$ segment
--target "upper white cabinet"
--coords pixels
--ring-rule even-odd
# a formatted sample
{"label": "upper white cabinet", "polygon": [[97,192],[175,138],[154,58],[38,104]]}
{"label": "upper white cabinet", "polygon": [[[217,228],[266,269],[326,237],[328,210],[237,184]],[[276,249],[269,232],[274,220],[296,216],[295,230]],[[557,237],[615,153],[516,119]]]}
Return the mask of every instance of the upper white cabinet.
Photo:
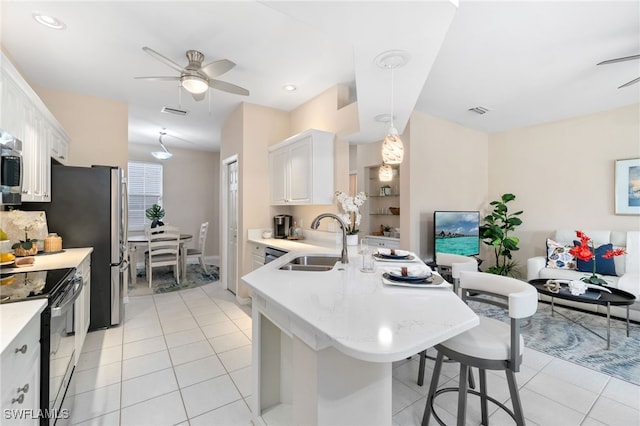
{"label": "upper white cabinet", "polygon": [[51,158],[63,164],[67,161],[69,145],[69,137],[41,100],[4,55],[0,55],[1,62],[0,77],[1,102],[0,113],[0,127],[22,141],[23,149],[23,169],[22,202],[34,201],[38,202],[51,200],[50,174]]}
{"label": "upper white cabinet", "polygon": [[311,129],[287,139],[269,148],[269,162],[270,196],[272,205],[332,204],[334,200],[334,187],[333,183],[334,167],[333,148],[334,134],[327,132]]}

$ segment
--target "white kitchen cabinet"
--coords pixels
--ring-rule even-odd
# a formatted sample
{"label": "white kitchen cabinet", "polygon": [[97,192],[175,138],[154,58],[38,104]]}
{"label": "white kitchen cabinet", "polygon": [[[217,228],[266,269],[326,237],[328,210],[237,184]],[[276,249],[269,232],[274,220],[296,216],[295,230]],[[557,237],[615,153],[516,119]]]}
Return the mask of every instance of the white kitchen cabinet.
{"label": "white kitchen cabinet", "polygon": [[265,247],[260,244],[250,242],[249,244],[251,248],[251,272],[259,268],[264,265],[265,251]]}
{"label": "white kitchen cabinet", "polygon": [[75,333],[75,362],[77,365],[88,330],[90,321],[90,310],[91,268],[90,255],[87,255],[77,268],[76,273],[82,280],[82,291],[75,303],[74,329]]}
{"label": "white kitchen cabinet", "polygon": [[51,157],[64,165],[68,157],[69,143],[69,137],[61,126],[42,101],[5,56],[0,53],[1,70],[0,75],[0,86],[2,90],[1,102],[0,127],[22,141],[23,151],[23,173],[22,202],[35,202],[50,201],[51,193],[50,175],[51,171]]}
{"label": "white kitchen cabinet", "polygon": [[51,136],[51,157],[60,163],[66,166],[69,152],[69,144],[67,138],[62,134],[58,131],[54,130]]}
{"label": "white kitchen cabinet", "polygon": [[1,404],[3,410],[1,422],[3,426],[22,425],[38,425],[37,412],[39,408],[40,378],[40,314],[34,316],[2,353],[0,367],[2,372],[1,393],[2,391]]}
{"label": "white kitchen cabinet", "polygon": [[269,148],[269,163],[270,197],[272,205],[334,204],[334,196],[333,173],[334,169],[333,148],[334,134],[312,129],[287,139]]}

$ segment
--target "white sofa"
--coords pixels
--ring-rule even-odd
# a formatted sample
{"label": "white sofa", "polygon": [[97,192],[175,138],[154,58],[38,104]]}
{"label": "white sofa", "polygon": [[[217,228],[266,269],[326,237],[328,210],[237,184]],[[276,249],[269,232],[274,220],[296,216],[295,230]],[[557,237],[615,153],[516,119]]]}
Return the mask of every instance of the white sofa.
{"label": "white sofa", "polygon": [[[584,233],[592,239],[595,247],[610,243],[616,248],[620,247],[625,248],[627,254],[614,257],[616,276],[600,275],[610,286],[629,292],[640,298],[640,231],[623,232],[619,231],[595,231],[583,230]],[[584,272],[576,270],[551,268],[547,266],[547,255],[530,258],[527,262],[527,280],[539,278],[578,279],[592,274]],[[557,230],[551,239],[566,246],[573,246],[573,241],[578,240],[575,230]],[[606,307],[555,299],[556,303],[578,307],[582,309],[606,313]],[[630,319],[640,322],[640,301],[637,300],[630,308]],[[611,307],[611,314],[620,317],[626,317],[626,309],[622,307]],[[540,296],[544,301],[549,299],[545,296]],[[546,245],[543,249],[546,254]]]}

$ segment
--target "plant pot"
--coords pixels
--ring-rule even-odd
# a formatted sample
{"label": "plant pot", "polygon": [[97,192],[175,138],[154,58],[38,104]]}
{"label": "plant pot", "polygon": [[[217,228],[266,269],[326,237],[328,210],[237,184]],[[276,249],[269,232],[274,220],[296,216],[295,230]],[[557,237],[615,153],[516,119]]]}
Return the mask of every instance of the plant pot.
{"label": "plant pot", "polygon": [[350,246],[357,246],[358,244],[358,236],[357,234],[353,234],[351,235],[347,235],[347,245]]}
{"label": "plant pot", "polygon": [[14,252],[15,256],[20,257],[29,256],[37,254],[38,250],[38,245],[34,244],[31,249],[25,249],[22,247],[18,247],[14,249]]}

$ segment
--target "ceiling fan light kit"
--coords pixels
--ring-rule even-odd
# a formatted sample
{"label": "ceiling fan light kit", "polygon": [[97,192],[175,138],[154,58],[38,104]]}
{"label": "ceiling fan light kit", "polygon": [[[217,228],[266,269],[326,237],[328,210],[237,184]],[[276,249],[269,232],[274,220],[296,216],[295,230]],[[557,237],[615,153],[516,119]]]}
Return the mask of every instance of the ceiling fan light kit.
{"label": "ceiling fan light kit", "polygon": [[168,66],[174,70],[179,72],[180,76],[144,77],[136,77],[136,79],[152,80],[157,81],[179,81],[181,86],[186,90],[193,95],[194,100],[199,101],[203,100],[209,87],[226,92],[246,96],[250,95],[248,89],[214,78],[225,73],[235,67],[235,63],[226,59],[218,60],[203,66],[202,63],[205,57],[201,52],[194,50],[187,50],[186,55],[188,63],[184,68],[170,59],[150,48],[145,46],[142,49],[152,57]]}
{"label": "ceiling fan light kit", "polygon": [[[393,123],[394,113],[394,77],[393,73],[394,69],[404,66],[409,60],[410,56],[407,52],[399,50],[391,50],[379,54],[375,59],[375,63],[382,68],[391,70],[391,112],[389,115],[390,126],[382,145],[382,155],[383,165],[380,170],[380,180],[382,180],[382,170],[385,168],[385,173],[390,173],[392,168],[388,165],[402,163],[404,150],[402,141]],[[387,165],[388,171],[385,167]]]}
{"label": "ceiling fan light kit", "polygon": [[196,75],[186,75],[181,77],[181,84],[184,89],[193,94],[201,94],[207,91],[209,87],[207,81],[200,77]]}

